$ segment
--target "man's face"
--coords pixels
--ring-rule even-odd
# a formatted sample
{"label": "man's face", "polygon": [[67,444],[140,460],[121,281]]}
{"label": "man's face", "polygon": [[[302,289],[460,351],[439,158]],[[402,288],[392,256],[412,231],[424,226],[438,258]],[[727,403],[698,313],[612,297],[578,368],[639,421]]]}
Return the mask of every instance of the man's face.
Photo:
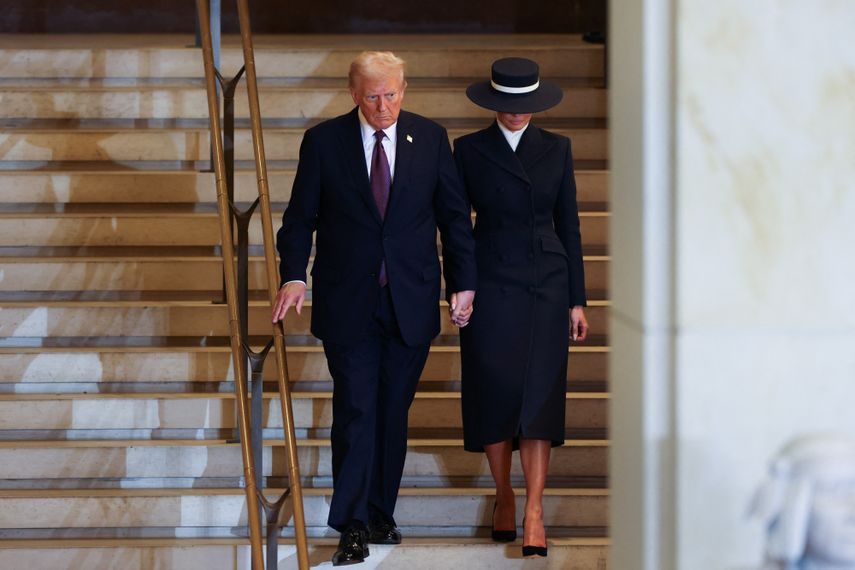
{"label": "man's face", "polygon": [[354,102],[360,109],[370,125],[377,130],[386,129],[397,121],[403,98],[406,85],[398,73],[389,76],[368,77],[356,77],[351,92]]}

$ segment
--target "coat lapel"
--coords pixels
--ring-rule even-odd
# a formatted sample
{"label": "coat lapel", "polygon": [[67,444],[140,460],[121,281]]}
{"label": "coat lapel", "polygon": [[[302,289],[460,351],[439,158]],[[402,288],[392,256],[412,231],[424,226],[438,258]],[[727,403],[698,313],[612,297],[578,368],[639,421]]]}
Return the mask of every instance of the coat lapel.
{"label": "coat lapel", "polygon": [[396,145],[395,170],[387,213],[387,219],[402,199],[401,194],[406,194],[406,186],[408,185],[413,157],[416,152],[416,145],[420,140],[413,131],[413,123],[411,115],[401,110],[396,127]]}
{"label": "coat lapel", "polygon": [[520,161],[517,156],[513,151],[499,128],[497,122],[494,121],[490,127],[482,131],[480,136],[473,141],[475,148],[479,150],[485,157],[503,169],[523,180],[529,183],[529,179]]}
{"label": "coat lapel", "polygon": [[544,140],[540,129],[530,123],[528,127],[523,134],[520,140],[516,153],[523,168],[526,172],[530,172],[537,162],[544,157],[554,144],[554,142]]}
{"label": "coat lapel", "polygon": [[376,222],[383,224],[370,186],[369,175],[367,170],[361,131],[358,115],[358,108],[356,108],[346,116],[340,132],[340,141],[341,151],[350,172],[350,177]]}

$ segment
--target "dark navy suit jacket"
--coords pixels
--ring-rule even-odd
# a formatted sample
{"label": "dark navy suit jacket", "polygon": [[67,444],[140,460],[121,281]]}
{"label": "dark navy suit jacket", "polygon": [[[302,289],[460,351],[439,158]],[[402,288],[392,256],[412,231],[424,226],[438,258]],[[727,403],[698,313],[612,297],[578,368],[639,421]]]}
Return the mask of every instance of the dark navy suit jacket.
{"label": "dark navy suit jacket", "polygon": [[439,228],[447,292],[476,289],[476,271],[470,209],[456,169],[444,127],[413,113],[401,111],[397,123],[396,167],[385,220],[381,220],[369,183],[358,115],[356,107],[352,112],[329,120],[307,130],[303,138],[297,172],[290,201],[277,236],[281,282],[306,279],[306,270],[310,257],[313,231],[317,233],[315,262],[312,267],[312,334],[325,341],[346,344],[358,340],[373,316],[378,298],[378,271],[385,256],[388,281],[402,337],[408,345],[426,344],[439,333],[440,266],[436,235]]}

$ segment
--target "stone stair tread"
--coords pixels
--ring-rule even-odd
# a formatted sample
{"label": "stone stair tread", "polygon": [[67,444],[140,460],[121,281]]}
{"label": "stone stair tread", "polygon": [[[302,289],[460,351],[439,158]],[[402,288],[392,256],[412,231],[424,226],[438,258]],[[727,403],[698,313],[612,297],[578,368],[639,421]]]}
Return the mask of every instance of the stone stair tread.
{"label": "stone stair tread", "polygon": [[[209,120],[204,118],[16,118],[0,118],[0,130],[9,132],[72,131],[79,132],[106,131],[110,132],[123,131],[135,131],[152,132],[168,130],[209,132]],[[550,130],[593,129],[608,129],[607,118],[567,117],[539,117],[536,121],[538,126]],[[321,118],[263,118],[262,123],[263,130],[294,130],[300,132],[323,121]],[[448,129],[460,130],[465,129],[480,129],[490,122],[482,117],[464,118],[438,118],[431,118]],[[250,120],[238,116],[235,120],[235,128],[241,130],[250,129]]]}
{"label": "stone stair tread", "polygon": [[[30,261],[40,259],[54,261],[61,259],[83,260],[102,259],[109,259],[141,261],[148,259],[161,261],[166,260],[208,260],[221,257],[221,246],[210,246],[0,246],[0,261],[9,261],[18,259]],[[583,253],[586,258],[597,257],[608,257],[607,246],[588,245],[583,248]],[[251,245],[249,247],[249,258],[264,258],[263,245]]]}
{"label": "stone stair tread", "polygon": [[[96,306],[209,306],[215,303],[221,303],[222,290],[201,291],[185,290],[150,290],[126,291],[104,290],[85,290],[83,291],[0,291],[0,306],[77,306],[81,305]],[[607,292],[597,290],[588,290],[589,305],[604,306],[609,304]],[[253,290],[249,292],[250,304],[269,305],[268,292],[264,290]],[[309,290],[306,305],[311,306],[311,294]],[[447,302],[442,298],[438,305],[447,307]]]}
{"label": "stone stair tread", "polygon": [[[201,78],[146,77],[70,78],[41,78],[37,77],[17,78],[0,77],[0,90],[5,92],[18,91],[36,92],[41,91],[83,91],[88,92],[109,91],[113,92],[128,91],[205,89],[205,80]],[[262,76],[257,79],[260,92],[279,90],[343,91],[348,89],[346,78],[310,77],[304,78],[282,77],[266,77]],[[407,77],[408,91],[427,90],[453,90],[460,91],[461,95],[469,84],[483,78],[479,77]],[[552,77],[552,81],[563,89],[593,88],[600,89],[604,88],[603,78],[573,77]]]}
{"label": "stone stair tread", "polygon": [[[0,353],[42,351],[48,350],[59,351],[109,351],[148,350],[157,351],[165,349],[178,350],[218,350],[229,351],[230,338],[226,336],[128,336],[58,337],[10,337],[0,338]],[[299,351],[322,352],[322,344],[319,339],[308,335],[286,335],[285,339],[287,351]],[[606,335],[591,335],[587,340],[573,345],[569,350],[573,352],[589,349],[608,350],[608,339]],[[438,336],[431,342],[431,351],[459,351],[459,336]],[[265,345],[270,338],[266,336],[249,336],[249,345],[256,347]]]}
{"label": "stone stair tread", "polygon": [[[181,392],[173,391],[131,392],[54,392],[37,393],[29,392],[22,393],[0,392],[0,402],[9,401],[51,401],[76,400],[185,400],[189,399],[200,400],[227,400],[236,398],[234,392],[224,391]],[[459,399],[461,394],[460,389],[443,390],[441,386],[419,387],[416,393],[416,399]],[[298,399],[328,400],[332,398],[332,383],[329,390],[318,390],[304,391],[292,385],[291,398]],[[594,392],[571,390],[566,395],[566,399],[601,399],[608,398],[608,392]],[[277,399],[280,394],[276,391],[263,391],[263,399]]]}
{"label": "stone stair tread", "polygon": [[[214,202],[178,202],[158,203],[144,202],[98,203],[76,202],[70,203],[16,202],[14,203],[0,203],[0,217],[18,218],[29,217],[35,218],[86,217],[206,217],[218,217],[218,204]],[[608,205],[601,202],[578,202],[580,216],[609,216]],[[288,202],[270,202],[272,212],[280,215],[287,208]],[[252,204],[246,202],[237,202],[236,206],[243,211]]]}
{"label": "stone stair tread", "polygon": [[[48,489],[0,489],[0,500],[12,498],[35,498],[39,499],[77,497],[161,497],[202,496],[231,496],[244,494],[244,488],[211,488],[193,487],[191,488],[132,488],[128,489],[110,488]],[[492,496],[496,489],[492,487],[477,487],[461,484],[458,486],[452,485],[428,487],[402,487],[398,496]],[[563,497],[582,496],[609,496],[609,488],[587,488],[545,487],[544,496]],[[331,494],[332,487],[304,488],[304,496],[325,496]],[[281,494],[285,488],[269,488],[264,491],[269,496]],[[525,487],[517,487],[514,491],[519,495],[524,495]]]}
{"label": "stone stair tread", "polygon": [[[102,447],[117,448],[136,446],[205,446],[238,445],[232,438],[233,430],[210,430],[186,429],[182,430],[140,430],[140,437],[121,437],[132,430],[73,430],[80,433],[68,434],[66,430],[0,430],[0,448]],[[462,428],[413,428],[408,431],[408,445],[413,446],[463,446]],[[603,428],[570,428],[565,431],[565,446],[605,446],[609,443],[607,430]],[[329,428],[318,428],[311,430],[300,430],[306,437],[297,437],[298,446],[329,446]],[[264,446],[281,446],[285,440],[277,435],[276,438],[264,437]],[[105,431],[110,432],[114,437],[105,438]],[[82,437],[91,433],[92,437]]]}
{"label": "stone stair tread", "polygon": [[[165,547],[171,546],[190,547],[199,547],[221,545],[245,545],[247,540],[233,535],[225,535],[221,537],[178,538],[169,535],[159,538],[141,538],[137,537],[115,538],[97,538],[98,533],[105,529],[80,529],[79,538],[5,538],[0,531],[0,548],[85,548],[108,547],[142,547],[146,546]],[[610,542],[604,529],[600,527],[565,527],[547,526],[549,546],[608,546]],[[488,536],[478,537],[437,536],[429,537],[416,535],[406,532],[406,541],[396,547],[421,546],[465,546],[484,545],[497,546]],[[309,543],[313,546],[337,546],[338,537],[320,537],[310,536]],[[294,538],[282,536],[279,545],[294,544]]]}
{"label": "stone stair tread", "polygon": [[[49,490],[115,490],[119,489],[156,490],[167,488],[174,490],[183,489],[242,489],[242,477],[236,475],[224,477],[190,476],[169,477],[155,476],[55,478],[25,478],[0,480],[0,497],[3,491],[44,489]],[[462,488],[495,489],[495,483],[490,475],[468,475],[452,477],[442,475],[413,477],[405,475],[401,482],[401,488],[412,489],[455,489]],[[546,479],[546,488],[555,489],[561,488],[603,490],[608,489],[608,478],[604,476],[549,475]],[[316,493],[327,491],[333,487],[332,476],[304,476],[300,477],[303,488],[317,489]],[[265,488],[274,489],[288,487],[288,475],[268,476],[261,480]],[[524,476],[511,476],[511,484],[515,487],[525,487]]]}
{"label": "stone stair tread", "polygon": [[[120,383],[102,382],[87,383],[73,382],[26,383],[27,391],[23,391],[18,384],[0,382],[0,400],[18,399],[25,400],[44,399],[72,399],[76,397],[127,398],[149,398],[153,397],[174,398],[195,398],[214,397],[218,394],[226,394],[221,398],[233,398],[234,383],[230,381],[170,383],[137,381]],[[579,399],[595,399],[607,397],[609,393],[608,381],[588,379],[573,379],[567,385],[568,397]],[[296,380],[290,383],[292,396],[304,398],[319,396],[328,397],[333,391],[333,381]],[[418,384],[417,397],[438,397],[437,394],[460,394],[461,382],[456,380],[439,381],[422,379]],[[263,383],[264,398],[278,397],[277,382],[267,381]]]}
{"label": "stone stair tread", "polygon": [[[146,160],[112,161],[107,160],[79,161],[68,160],[62,161],[16,160],[14,161],[0,161],[0,172],[25,172],[29,173],[50,172],[69,172],[80,173],[84,172],[103,173],[136,172],[181,172],[189,174],[211,171],[210,160]],[[573,160],[576,173],[591,171],[600,172],[608,169],[608,160]],[[297,160],[267,160],[267,165],[269,171],[286,170],[296,170]],[[255,163],[251,160],[235,160],[235,171],[255,170]]]}
{"label": "stone stair tread", "polygon": [[[258,34],[253,34],[253,46],[255,51],[276,50],[307,50],[348,51],[370,49],[436,49],[439,45],[445,50],[472,48],[490,50],[547,48],[552,49],[574,49],[602,51],[603,46],[585,42],[580,34],[491,34]],[[12,34],[0,35],[0,50],[81,50],[104,51],[127,50],[190,50],[195,41],[193,35],[187,34],[103,34]],[[223,33],[221,41],[224,51],[241,51],[240,35]]]}

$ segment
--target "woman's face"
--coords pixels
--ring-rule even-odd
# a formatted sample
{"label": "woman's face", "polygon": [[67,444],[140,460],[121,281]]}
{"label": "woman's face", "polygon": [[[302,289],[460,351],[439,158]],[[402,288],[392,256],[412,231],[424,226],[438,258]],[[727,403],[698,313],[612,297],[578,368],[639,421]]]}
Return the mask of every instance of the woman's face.
{"label": "woman's face", "polygon": [[531,119],[532,115],[531,113],[523,114],[518,114],[498,112],[497,117],[498,121],[506,128],[511,131],[517,131],[525,127]]}

